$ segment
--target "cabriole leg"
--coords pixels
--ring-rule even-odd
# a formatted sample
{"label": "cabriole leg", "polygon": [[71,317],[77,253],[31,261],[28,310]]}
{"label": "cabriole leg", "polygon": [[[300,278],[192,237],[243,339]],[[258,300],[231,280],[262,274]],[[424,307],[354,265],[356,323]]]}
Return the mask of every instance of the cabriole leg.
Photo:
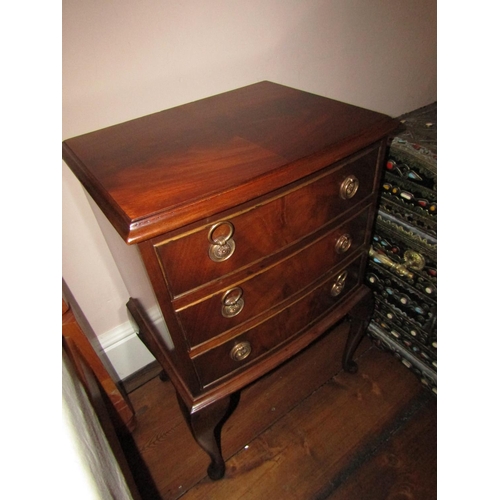
{"label": "cabriole leg", "polygon": [[200,446],[211,458],[211,462],[207,470],[208,476],[213,480],[221,479],[225,473],[225,465],[221,450],[221,442],[220,437],[223,424],[227,420],[237,404],[239,394],[220,399],[201,409],[194,412],[189,409],[181,398],[177,396],[178,401],[186,421],[195,440]]}
{"label": "cabriole leg", "polygon": [[374,301],[372,292],[367,288],[363,298],[349,311],[348,316],[350,323],[350,328],[346,345],[343,356],[342,364],[344,370],[350,373],[357,373],[358,367],[352,358],[365,333],[372,316],[374,308]]}

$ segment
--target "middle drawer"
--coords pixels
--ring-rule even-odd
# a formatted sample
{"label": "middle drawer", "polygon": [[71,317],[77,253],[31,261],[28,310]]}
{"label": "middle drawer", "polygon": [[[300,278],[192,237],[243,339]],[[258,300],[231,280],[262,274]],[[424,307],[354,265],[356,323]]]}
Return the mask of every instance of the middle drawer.
{"label": "middle drawer", "polygon": [[238,282],[224,282],[218,292],[190,305],[176,310],[177,316],[189,346],[193,348],[232,329],[238,328],[259,315],[278,306],[324,275],[345,257],[350,256],[364,244],[370,207],[369,206],[355,216],[334,229],[311,241],[283,260],[270,267],[263,269],[256,267],[255,272],[245,279]]}

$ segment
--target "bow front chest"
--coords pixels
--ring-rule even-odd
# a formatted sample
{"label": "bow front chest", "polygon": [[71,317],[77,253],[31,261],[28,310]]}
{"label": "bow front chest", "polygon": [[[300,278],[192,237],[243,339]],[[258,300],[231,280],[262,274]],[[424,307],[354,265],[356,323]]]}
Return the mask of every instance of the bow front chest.
{"label": "bow front chest", "polygon": [[356,372],[352,356],[372,315],[372,292],[363,284],[387,138],[399,123],[385,115],[273,83],[262,82],[66,140],[63,144],[63,158],[125,243],[138,248],[166,327],[162,330],[155,327],[139,297],[132,297],[127,305],[138,326],[141,339],[157,359],[176,388],[180,406],[195,439],[211,458],[208,474],[213,480],[224,476],[224,461],[215,429],[226,416],[232,396],[248,384],[278,366],[346,316],[352,321],[343,360],[345,370]]}

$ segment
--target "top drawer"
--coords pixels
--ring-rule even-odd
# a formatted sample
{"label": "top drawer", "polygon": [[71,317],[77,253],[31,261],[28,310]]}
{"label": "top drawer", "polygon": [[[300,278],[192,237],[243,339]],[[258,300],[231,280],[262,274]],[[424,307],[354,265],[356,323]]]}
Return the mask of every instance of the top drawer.
{"label": "top drawer", "polygon": [[332,165],[313,178],[252,207],[237,211],[218,221],[170,238],[160,237],[153,244],[173,298],[235,271],[274,253],[308,235],[344,213],[373,192],[377,161],[380,143],[345,162]]}

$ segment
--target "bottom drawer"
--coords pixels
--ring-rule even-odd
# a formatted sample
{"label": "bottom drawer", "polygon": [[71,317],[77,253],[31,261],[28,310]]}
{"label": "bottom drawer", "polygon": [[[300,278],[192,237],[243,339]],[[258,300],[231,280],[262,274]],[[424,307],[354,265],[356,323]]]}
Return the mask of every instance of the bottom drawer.
{"label": "bottom drawer", "polygon": [[343,267],[339,267],[331,273],[312,290],[298,300],[268,319],[249,330],[223,344],[201,354],[193,359],[194,364],[202,386],[205,387],[256,360],[292,337],[305,331],[333,308],[340,301],[360,284],[361,268],[363,261],[363,255]]}

